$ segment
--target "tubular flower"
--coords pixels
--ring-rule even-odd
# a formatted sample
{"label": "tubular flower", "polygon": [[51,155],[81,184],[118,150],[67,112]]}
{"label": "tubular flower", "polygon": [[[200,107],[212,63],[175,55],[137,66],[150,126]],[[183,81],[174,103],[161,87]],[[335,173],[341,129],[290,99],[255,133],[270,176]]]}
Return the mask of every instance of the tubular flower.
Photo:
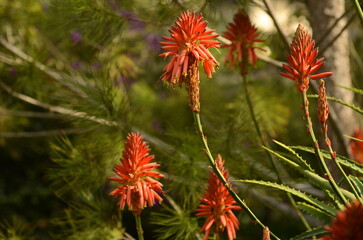
{"label": "tubular flower", "polygon": [[[354,160],[359,163],[363,165],[363,142],[355,140],[352,139],[350,142],[350,146],[353,157]],[[361,128],[359,128],[355,130],[353,134],[353,137],[359,139],[363,141],[363,132]]]}
{"label": "tubular flower", "polygon": [[288,65],[283,64],[283,69],[288,73],[280,73],[281,75],[294,81],[295,81],[297,87],[300,92],[307,91],[309,87],[309,83],[310,79],[314,79],[313,80],[330,76],[333,72],[326,72],[318,74],[313,74],[318,70],[324,65],[324,58],[316,59],[318,52],[318,48],[315,48],[315,42],[305,28],[304,28],[299,24],[294,36],[292,42],[290,46],[290,55],[287,56]]}
{"label": "tubular flower", "polygon": [[335,218],[332,222],[330,226],[326,226],[325,228],[329,233],[323,236],[320,240],[352,240],[363,239],[363,206],[361,202],[356,200],[351,203],[342,211],[338,213]]}
{"label": "tubular flower", "polygon": [[162,199],[158,194],[163,194],[161,183],[150,177],[159,178],[163,177],[163,175],[157,172],[151,170],[156,168],[161,165],[154,162],[150,162],[154,159],[154,155],[149,155],[150,150],[147,143],[142,139],[144,138],[136,133],[130,133],[125,143],[125,150],[124,150],[120,165],[115,165],[114,172],[121,178],[110,177],[109,180],[114,181],[120,184],[118,187],[109,194],[116,197],[120,197],[119,205],[121,209],[124,209],[126,203],[132,213],[140,215],[142,209],[147,206],[153,206],[157,201],[161,203]]}
{"label": "tubular flower", "polygon": [[[215,231],[218,236],[226,227],[229,240],[236,238],[236,231],[239,227],[239,221],[231,210],[242,210],[239,206],[233,204],[237,204],[236,203],[226,188],[214,172],[211,172],[209,177],[208,184],[208,188],[206,192],[201,200],[201,204],[196,211],[198,216],[203,216],[207,217],[205,224],[203,226],[201,231],[206,233],[204,239],[206,240],[208,239],[213,223],[215,226]],[[229,182],[229,176],[228,171],[224,167],[224,162],[219,154],[215,162],[216,162],[217,167],[221,172],[227,181]]]}
{"label": "tubular flower", "polygon": [[227,29],[228,31],[224,33],[224,37],[231,41],[231,44],[226,44],[221,47],[229,47],[229,49],[224,62],[227,63],[228,61],[232,70],[237,62],[240,64],[241,70],[242,75],[247,74],[247,67],[250,62],[254,67],[257,61],[257,56],[255,52],[255,48],[257,48],[252,45],[256,42],[263,42],[263,39],[258,39],[259,33],[257,32],[257,28],[253,26],[247,14],[243,10],[239,10],[234,16],[233,23],[229,23]]}
{"label": "tubular flower", "polygon": [[319,90],[318,105],[318,116],[319,120],[321,123],[325,123],[327,121],[329,114],[329,109],[327,100],[326,95],[325,83],[324,80],[320,80]]}
{"label": "tubular flower", "polygon": [[172,26],[170,31],[171,37],[164,37],[162,38],[168,42],[160,42],[162,49],[167,51],[159,55],[162,57],[172,56],[171,60],[164,69],[161,80],[173,86],[174,86],[178,83],[180,87],[185,82],[192,104],[192,110],[198,112],[199,112],[199,72],[198,68],[200,62],[201,63],[208,78],[212,78],[212,73],[215,72],[215,66],[219,66],[219,64],[208,49],[211,48],[219,48],[219,42],[215,40],[210,40],[220,35],[216,34],[210,35],[215,30],[206,30],[207,22],[203,19],[202,14],[189,13],[188,11],[181,14],[174,26]]}

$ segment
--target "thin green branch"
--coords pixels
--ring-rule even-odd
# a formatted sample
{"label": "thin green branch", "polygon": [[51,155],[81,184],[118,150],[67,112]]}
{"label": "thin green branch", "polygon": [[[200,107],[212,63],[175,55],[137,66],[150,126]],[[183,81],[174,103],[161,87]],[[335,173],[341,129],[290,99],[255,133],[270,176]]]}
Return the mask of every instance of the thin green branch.
{"label": "thin green branch", "polygon": [[322,49],[319,54],[322,55],[323,55],[326,50],[335,42],[348,27],[353,21],[355,16],[356,15],[352,15],[349,19],[345,25],[338,34],[325,45]]}
{"label": "thin green branch", "polygon": [[327,29],[321,38],[316,41],[316,46],[320,46],[321,43],[324,42],[324,41],[329,35],[333,29],[337,26],[338,22],[351,12],[352,8],[351,6],[348,10],[343,13],[340,17],[335,20],[333,24],[328,28],[330,29]]}
{"label": "thin green branch", "polygon": [[289,41],[287,37],[282,30],[281,26],[280,25],[275,17],[275,16],[272,12],[270,7],[267,1],[268,0],[263,0],[264,4],[266,8],[266,10],[269,16],[271,17],[278,32],[282,38],[284,43],[287,47],[288,49],[290,46]]}
{"label": "thin green branch", "polygon": [[11,95],[23,101],[28,103],[48,110],[52,112],[56,112],[65,115],[88,120],[99,123],[100,124],[110,126],[115,126],[119,125],[116,122],[103,119],[95,117],[96,116],[91,116],[86,113],[72,110],[56,106],[53,106],[39,101],[26,95],[22,94],[12,90],[11,88],[4,84],[5,83],[0,82],[0,87],[1,87],[7,92]]}
{"label": "thin green branch", "polygon": [[[237,203],[247,214],[248,216],[260,226],[264,229],[266,227],[257,217],[247,205],[244,200],[241,200],[230,184],[226,180],[223,175],[217,167],[214,159],[209,148],[206,137],[205,137],[202,126],[199,113],[197,113],[193,112],[193,114],[196,126],[197,126],[198,132],[202,140],[205,150],[205,152],[212,167],[214,172],[227,189],[230,194]],[[270,232],[272,236],[276,239],[280,239],[278,237],[271,232]]]}
{"label": "thin green branch", "polygon": [[25,138],[44,137],[55,136],[60,135],[64,135],[81,133],[86,131],[86,129],[78,128],[80,129],[67,129],[47,130],[43,131],[27,132],[0,132],[0,137],[3,138]]}
{"label": "thin green branch", "polygon": [[354,4],[356,9],[362,25],[363,25],[363,12],[359,2],[359,0],[354,0]]}
{"label": "thin green branch", "polygon": [[[253,107],[249,92],[247,76],[243,74],[242,78],[245,95],[247,103],[250,113],[252,119],[257,133],[260,140],[262,146],[266,146],[270,148],[269,144],[265,140],[263,136]],[[307,230],[311,230],[311,228],[309,224],[303,215],[297,207],[297,205],[294,199],[290,193],[287,193],[287,196],[297,215],[303,223]],[[264,149],[267,156],[277,176],[278,180],[278,182],[284,184],[284,182],[278,170],[271,153],[265,149]]]}
{"label": "thin green branch", "polygon": [[330,155],[332,159],[336,166],[339,170],[350,187],[353,191],[353,192],[356,197],[356,198],[361,199],[362,197],[362,196],[353,184],[339,163],[336,157],[336,153],[332,148],[330,139],[329,139],[327,131],[324,129],[327,129],[327,125],[328,124],[324,123],[322,125],[322,131],[324,132],[324,136],[326,144],[327,148],[328,147]]}
{"label": "thin green branch", "polygon": [[326,164],[319,145],[318,141],[315,136],[309,111],[309,102],[307,96],[306,91],[303,91],[301,95],[302,95],[302,99],[303,105],[304,116],[306,123],[307,130],[310,136],[314,146],[316,156],[317,156],[320,163],[325,173],[325,177],[329,182],[332,187],[332,188],[342,202],[342,203],[347,204],[347,201],[345,197],[340,190],[330,172]]}

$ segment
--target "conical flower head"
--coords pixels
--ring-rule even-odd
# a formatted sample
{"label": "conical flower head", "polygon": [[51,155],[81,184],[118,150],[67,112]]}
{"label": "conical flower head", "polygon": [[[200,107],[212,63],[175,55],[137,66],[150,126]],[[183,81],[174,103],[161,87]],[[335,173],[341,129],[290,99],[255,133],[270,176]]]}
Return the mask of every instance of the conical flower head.
{"label": "conical flower head", "polygon": [[263,42],[263,40],[258,38],[259,34],[256,27],[252,25],[251,21],[247,14],[243,10],[239,10],[234,16],[233,23],[229,23],[227,29],[228,31],[224,33],[224,37],[231,41],[231,44],[226,44],[221,47],[229,47],[229,49],[225,59],[225,63],[229,62],[231,69],[233,69],[236,63],[240,65],[242,75],[247,74],[247,68],[248,64],[255,66],[257,60],[257,56],[255,52],[256,47],[253,46],[257,42]]}
{"label": "conical flower head", "polygon": [[330,232],[328,234],[323,236],[320,240],[354,240],[363,239],[363,205],[359,200],[355,200],[355,201],[351,203],[342,211],[337,213],[336,217],[333,220],[330,226],[324,228]]}
{"label": "conical flower head", "polygon": [[288,65],[283,64],[283,67],[287,73],[280,73],[281,75],[294,81],[295,81],[297,87],[300,92],[308,91],[310,79],[316,80],[314,79],[324,78],[332,75],[332,72],[326,72],[318,74],[313,74],[318,70],[324,65],[324,58],[316,59],[318,54],[318,50],[315,46],[315,42],[310,35],[306,29],[299,24],[294,36],[292,42],[290,46],[290,53],[287,57]]}
{"label": "conical flower head", "polygon": [[218,66],[219,64],[210,52],[209,48],[219,48],[219,42],[211,39],[216,38],[218,34],[209,35],[215,31],[206,29],[208,23],[203,19],[202,14],[191,13],[187,11],[181,14],[174,26],[172,26],[170,31],[171,37],[164,37],[162,38],[168,42],[160,42],[166,52],[161,54],[160,56],[165,58],[169,56],[172,56],[171,60],[165,68],[161,80],[171,85],[175,85],[177,83],[182,84],[190,74],[196,74],[193,72],[191,73],[193,66],[198,66],[199,62],[201,62],[208,77],[211,78],[214,71],[215,73],[215,66]]}
{"label": "conical flower head", "polygon": [[[236,239],[236,231],[239,227],[239,221],[231,210],[241,210],[241,207],[237,206],[235,201],[229,193],[226,188],[215,173],[211,171],[208,182],[208,187],[207,191],[204,195],[201,200],[201,204],[196,211],[198,216],[208,217],[207,218],[202,228],[202,232],[205,232],[205,240],[207,240],[213,225],[215,226],[215,231],[217,235],[218,235],[226,229],[227,229],[228,240]],[[216,162],[217,167],[221,172],[226,180],[229,182],[229,176],[228,172],[224,167],[224,162],[219,154],[215,162]]]}
{"label": "conical flower head", "polygon": [[116,189],[111,192],[110,195],[120,198],[119,205],[122,210],[127,203],[128,208],[136,214],[140,214],[142,209],[147,206],[153,206],[157,201],[161,203],[162,199],[158,194],[163,194],[162,188],[162,184],[153,178],[160,178],[164,176],[157,172],[151,170],[156,168],[161,165],[151,161],[154,159],[154,155],[149,155],[150,150],[147,144],[139,134],[130,132],[125,143],[125,149],[119,165],[115,165],[114,172],[121,178],[110,177],[109,180],[114,181],[120,184]]}

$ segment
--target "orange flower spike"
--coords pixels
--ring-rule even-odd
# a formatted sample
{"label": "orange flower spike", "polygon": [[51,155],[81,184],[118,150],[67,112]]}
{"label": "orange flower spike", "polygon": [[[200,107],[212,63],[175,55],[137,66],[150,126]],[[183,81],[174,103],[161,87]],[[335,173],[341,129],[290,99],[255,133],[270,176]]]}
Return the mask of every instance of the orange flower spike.
{"label": "orange flower spike", "polygon": [[180,15],[171,30],[169,30],[171,37],[164,37],[162,38],[168,42],[160,42],[162,49],[167,51],[159,55],[165,58],[171,55],[173,56],[168,65],[164,69],[161,80],[171,85],[175,85],[177,82],[180,86],[186,81],[189,74],[189,70],[196,64],[202,63],[208,78],[212,78],[212,73],[215,72],[214,66],[219,66],[219,64],[207,48],[219,48],[219,42],[211,39],[218,37],[218,34],[209,35],[215,31],[213,30],[206,31],[206,28],[208,23],[204,20],[201,14],[190,13],[187,11]]}
{"label": "orange flower spike", "polygon": [[324,227],[329,233],[323,236],[320,240],[354,240],[363,239],[363,205],[359,200],[355,200],[349,204],[343,211],[338,212],[335,218],[332,222],[330,226]]}
{"label": "orange flower spike", "polygon": [[[241,207],[237,206],[235,201],[229,193],[226,188],[214,172],[211,172],[209,178],[208,183],[208,187],[207,191],[204,195],[201,200],[201,204],[196,211],[198,216],[208,217],[207,218],[201,230],[205,235],[204,239],[207,240],[211,230],[214,223],[215,227],[215,231],[218,236],[222,232],[227,228],[227,235],[229,240],[232,240],[236,238],[236,231],[239,227],[239,221],[231,210],[241,210]],[[229,176],[228,172],[224,167],[224,162],[219,154],[216,160],[217,169],[219,169],[227,181],[229,182]]]}
{"label": "orange flower spike", "polygon": [[229,23],[227,29],[228,31],[224,33],[224,37],[231,41],[231,44],[226,44],[221,47],[230,47],[224,61],[225,63],[229,62],[231,70],[235,67],[235,63],[239,63],[241,68],[242,74],[247,74],[247,68],[248,62],[255,67],[257,60],[257,56],[255,52],[256,47],[252,46],[257,42],[263,42],[263,39],[258,39],[259,33],[257,32],[257,28],[253,26],[247,14],[243,10],[239,10],[234,16],[233,23]]}
{"label": "orange flower spike", "polygon": [[315,48],[315,42],[305,28],[304,28],[299,24],[294,36],[292,42],[290,46],[290,53],[287,57],[288,65],[283,64],[283,69],[288,73],[280,73],[281,75],[294,81],[295,81],[297,87],[300,92],[307,91],[309,87],[309,83],[310,79],[314,80],[331,76],[333,72],[326,72],[317,74],[313,74],[324,65],[323,58],[317,59],[316,58],[318,54],[318,48]]}
{"label": "orange flower spike", "polygon": [[318,116],[319,120],[321,123],[325,123],[327,121],[329,114],[329,108],[327,100],[326,95],[325,83],[324,80],[320,80],[319,90],[318,105]]}
{"label": "orange flower spike", "polygon": [[149,155],[150,150],[147,143],[142,139],[144,138],[136,133],[130,133],[125,143],[125,149],[123,153],[123,156],[120,160],[121,164],[114,167],[114,172],[121,178],[113,177],[108,178],[110,181],[114,181],[120,184],[116,189],[111,192],[110,195],[120,198],[119,205],[121,209],[124,209],[125,205],[135,214],[140,215],[142,209],[147,206],[152,206],[157,202],[161,202],[162,198],[158,194],[163,194],[162,187],[164,185],[151,177],[158,178],[165,177],[161,174],[151,170],[161,166],[154,162],[150,162],[154,159],[154,155]]}

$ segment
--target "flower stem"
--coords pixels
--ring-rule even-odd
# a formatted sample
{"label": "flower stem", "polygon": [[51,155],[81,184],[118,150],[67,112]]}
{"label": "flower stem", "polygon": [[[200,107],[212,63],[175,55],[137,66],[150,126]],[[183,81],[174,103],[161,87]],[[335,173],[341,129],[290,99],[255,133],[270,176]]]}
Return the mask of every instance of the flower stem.
{"label": "flower stem", "polygon": [[314,146],[316,156],[318,157],[319,161],[321,164],[325,173],[325,177],[329,182],[332,187],[332,188],[338,196],[342,202],[342,203],[347,204],[347,201],[345,197],[340,190],[330,172],[325,162],[318,142],[315,136],[314,130],[313,129],[309,111],[309,100],[308,102],[306,91],[302,91],[302,97],[304,114],[305,114],[304,118],[305,118],[307,130],[310,136]]}
{"label": "flower stem", "polygon": [[[194,119],[197,126],[198,132],[202,140],[205,150],[205,152],[211,165],[214,172],[218,177],[219,179],[227,189],[230,194],[237,203],[247,214],[252,220],[264,229],[266,227],[257,217],[247,205],[244,200],[241,200],[237,193],[233,190],[231,186],[226,180],[223,175],[217,167],[215,163],[215,161],[211,153],[208,145],[207,140],[204,134],[201,122],[199,113],[197,113],[193,112]],[[271,232],[270,233],[275,239],[279,240],[279,238]]]}
{"label": "flower stem", "polygon": [[[248,86],[248,80],[246,75],[242,75],[243,85],[246,99],[247,103],[250,113],[252,119],[257,133],[261,143],[261,145],[270,148],[269,144],[265,140],[263,136],[258,122],[254,110],[250,96]],[[287,193],[287,196],[297,215],[300,219],[306,228],[307,230],[311,230],[311,228],[309,224],[303,215],[297,207],[297,205],[294,199],[290,193]],[[270,152],[265,149],[264,149],[267,156],[277,176],[279,183],[285,184],[282,178],[281,177],[273,158]]]}
{"label": "flower stem", "polygon": [[142,227],[140,214],[135,213],[134,216],[135,216],[136,224],[136,228],[138,235],[138,239],[140,240],[144,240],[143,234],[143,230]]}
{"label": "flower stem", "polygon": [[363,24],[363,12],[361,7],[360,6],[359,0],[354,0],[355,6],[359,17],[362,24]]}
{"label": "flower stem", "polygon": [[348,177],[343,169],[337,160],[335,151],[333,151],[331,144],[331,142],[325,129],[327,129],[327,125],[328,124],[324,123],[322,125],[322,131],[324,132],[325,142],[327,147],[328,147],[330,155],[332,159],[336,166],[339,170],[350,187],[353,191],[356,198],[361,199],[362,197],[362,195],[358,192],[356,188]]}

